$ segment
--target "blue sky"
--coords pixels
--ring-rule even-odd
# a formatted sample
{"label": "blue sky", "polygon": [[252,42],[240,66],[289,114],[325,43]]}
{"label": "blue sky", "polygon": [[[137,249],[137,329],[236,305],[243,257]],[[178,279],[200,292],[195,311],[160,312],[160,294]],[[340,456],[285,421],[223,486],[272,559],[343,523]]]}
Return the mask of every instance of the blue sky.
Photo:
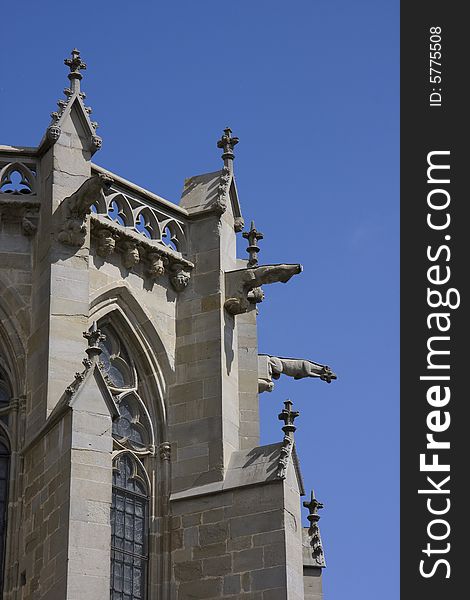
{"label": "blue sky", "polygon": [[277,415],[288,396],[300,412],[296,436],[306,487],[313,488],[325,505],[320,522],[328,566],[324,574],[325,600],[391,600],[398,597],[399,457],[398,270],[399,166],[399,0],[270,0],[144,2],[82,2],[78,5],[52,1],[11,3],[0,40],[0,143],[36,146],[68,81],[62,61],[76,45],[88,66],[82,86],[104,142],[94,161],[173,201],[178,201],[184,178],[221,167],[220,153],[215,144],[226,124],[240,137],[235,167],[245,221],[253,219],[264,234],[260,262],[302,262],[305,271],[286,285],[269,286],[259,314],[260,352],[306,358],[329,364],[340,378],[329,386],[321,381],[280,379],[273,393],[261,395],[263,444],[282,439]]}

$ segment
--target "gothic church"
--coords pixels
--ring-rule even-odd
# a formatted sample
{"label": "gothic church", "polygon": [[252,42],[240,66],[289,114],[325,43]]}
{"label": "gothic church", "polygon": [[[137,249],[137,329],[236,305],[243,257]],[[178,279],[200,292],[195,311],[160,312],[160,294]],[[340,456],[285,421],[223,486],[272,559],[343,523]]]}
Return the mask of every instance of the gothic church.
{"label": "gothic church", "polygon": [[[38,147],[0,146],[0,590],[5,600],[213,600],[320,600],[324,556],[318,525],[320,502],[308,492],[309,527],[302,527],[300,508],[305,492],[294,441],[296,411],[288,400],[281,409],[279,443],[259,446],[259,393],[271,391],[278,377],[313,377],[329,383],[337,376],[326,366],[307,360],[257,354],[257,305],[275,282],[287,282],[302,270],[299,264],[258,264],[258,244],[262,236],[253,223],[245,229],[234,174],[234,148],[238,140],[227,127],[217,144],[222,152],[223,168],[187,179],[177,205],[93,163],[93,157],[102,144],[80,86],[85,66],[77,49],[65,61],[70,82]],[[246,238],[248,259],[236,257],[236,235]]]}

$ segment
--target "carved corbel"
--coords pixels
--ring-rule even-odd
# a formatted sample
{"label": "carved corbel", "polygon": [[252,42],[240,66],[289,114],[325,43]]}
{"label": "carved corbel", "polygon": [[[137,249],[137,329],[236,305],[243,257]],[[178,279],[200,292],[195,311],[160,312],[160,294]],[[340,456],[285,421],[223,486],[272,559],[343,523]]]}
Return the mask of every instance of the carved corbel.
{"label": "carved corbel", "polygon": [[158,278],[163,275],[165,271],[165,267],[168,263],[168,259],[164,257],[159,253],[154,251],[148,251],[145,257],[146,264],[146,268],[145,272],[147,276],[154,280]]}
{"label": "carved corbel", "polygon": [[130,240],[122,240],[120,243],[120,248],[123,254],[123,264],[126,269],[131,269],[135,266],[140,262],[140,255],[137,242]]}
{"label": "carved corbel", "polygon": [[170,281],[175,291],[179,292],[185,289],[189,283],[190,277],[190,271],[181,263],[176,262],[171,265],[171,270]]}
{"label": "carved corbel", "polygon": [[282,264],[278,265],[267,265],[235,271],[225,273],[226,285],[226,300],[224,305],[227,311],[233,315],[245,313],[255,304],[261,302],[265,296],[260,288],[261,285],[279,282],[285,283],[290,280],[292,276],[301,272],[303,268],[298,264]]}
{"label": "carved corbel", "polygon": [[29,212],[24,215],[22,219],[22,230],[23,234],[29,237],[34,235],[37,231],[38,221],[39,218],[37,213],[33,213]]}
{"label": "carved corbel", "polygon": [[163,461],[167,461],[171,460],[171,444],[168,442],[163,442],[158,446],[160,458]]}
{"label": "carved corbel", "polygon": [[160,254],[159,252],[155,252],[149,251],[145,258],[147,264],[147,268],[145,270],[145,274],[152,279],[156,279],[162,276],[165,272],[165,267],[168,266],[168,259]]}
{"label": "carved corbel", "polygon": [[234,231],[237,233],[242,232],[245,226],[244,219],[241,217],[235,217],[234,222]]}
{"label": "carved corbel", "polygon": [[48,127],[46,134],[47,138],[50,142],[55,143],[59,138],[61,134],[61,128],[57,125],[52,125]]}
{"label": "carved corbel", "polygon": [[112,178],[104,174],[100,174],[91,177],[84,182],[72,195],[65,199],[63,203],[66,209],[66,220],[58,236],[59,241],[65,244],[73,246],[81,246],[85,241],[87,229],[86,228],[86,217],[91,211],[91,206],[97,202],[106,189],[109,189],[113,182]]}
{"label": "carved corbel", "polygon": [[116,243],[119,238],[120,237],[110,230],[106,228],[100,228],[96,233],[97,244],[96,251],[98,255],[104,258],[108,257],[114,252],[116,247]]}
{"label": "carved corbel", "polygon": [[20,225],[22,233],[27,236],[31,236],[36,233],[39,216],[40,202],[17,195],[12,195],[0,193],[0,221],[16,223]]}

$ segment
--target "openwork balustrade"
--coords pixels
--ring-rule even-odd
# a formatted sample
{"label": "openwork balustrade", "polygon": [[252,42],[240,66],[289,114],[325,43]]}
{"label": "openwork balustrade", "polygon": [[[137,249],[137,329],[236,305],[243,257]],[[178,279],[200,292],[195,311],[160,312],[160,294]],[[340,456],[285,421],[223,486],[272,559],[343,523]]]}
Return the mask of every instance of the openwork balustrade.
{"label": "openwork balustrade", "polygon": [[[156,196],[145,195],[134,190],[126,189],[121,184],[113,184],[107,192],[92,207],[92,212],[153,241],[159,242],[183,256],[187,250],[186,226],[184,220],[178,217],[177,211],[168,206]],[[101,174],[105,171],[100,169]],[[114,174],[109,174],[114,178]]]}

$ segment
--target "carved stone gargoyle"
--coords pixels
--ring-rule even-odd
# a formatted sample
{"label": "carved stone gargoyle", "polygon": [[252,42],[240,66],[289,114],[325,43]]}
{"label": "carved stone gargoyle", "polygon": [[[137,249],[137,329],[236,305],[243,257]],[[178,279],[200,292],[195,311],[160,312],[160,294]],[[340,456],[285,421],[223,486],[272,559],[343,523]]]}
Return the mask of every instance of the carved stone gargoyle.
{"label": "carved stone gargoyle", "polygon": [[63,244],[80,247],[85,242],[86,234],[86,217],[91,211],[91,206],[97,202],[105,190],[109,189],[113,183],[113,179],[107,175],[103,174],[99,174],[91,177],[84,182],[74,193],[62,202],[66,211],[65,218],[65,222],[58,235],[58,240]]}
{"label": "carved stone gargoyle", "polygon": [[277,265],[267,265],[234,271],[227,272],[225,275],[226,287],[226,300],[224,305],[227,311],[233,315],[240,314],[247,312],[251,306],[263,300],[264,295],[260,287],[261,285],[279,282],[285,283],[290,280],[292,276],[301,272],[303,267],[299,264],[281,264]]}
{"label": "carved stone gargoyle", "polygon": [[261,393],[266,391],[270,392],[274,389],[274,384],[273,380],[279,379],[282,374],[298,379],[309,377],[318,378],[329,383],[338,377],[327,365],[322,365],[309,360],[301,359],[283,358],[266,355],[258,355],[258,391]]}

